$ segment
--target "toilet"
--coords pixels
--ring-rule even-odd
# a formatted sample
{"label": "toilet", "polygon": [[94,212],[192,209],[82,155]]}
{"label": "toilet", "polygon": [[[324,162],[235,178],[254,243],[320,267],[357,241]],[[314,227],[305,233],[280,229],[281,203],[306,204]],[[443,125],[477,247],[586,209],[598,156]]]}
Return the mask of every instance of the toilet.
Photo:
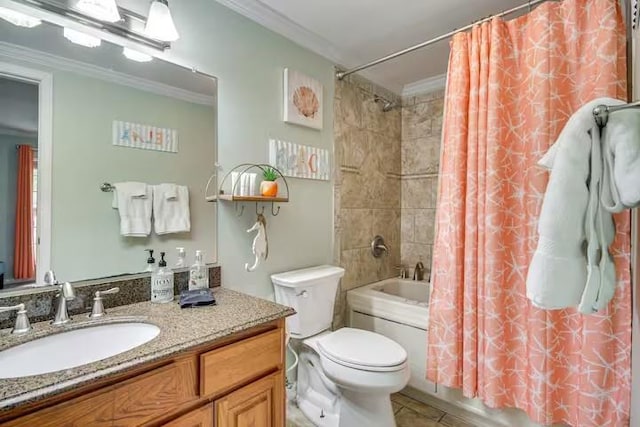
{"label": "toilet", "polygon": [[297,314],[287,318],[287,331],[292,339],[302,340],[299,357],[296,402],[306,417],[316,425],[322,427],[394,427],[395,423],[389,395],[403,389],[408,382],[410,374],[406,351],[393,340],[373,332],[350,328],[344,328],[331,332],[333,310],[338,283],[345,273],[343,268],[332,266],[320,266],[271,275],[277,302],[294,308]]}

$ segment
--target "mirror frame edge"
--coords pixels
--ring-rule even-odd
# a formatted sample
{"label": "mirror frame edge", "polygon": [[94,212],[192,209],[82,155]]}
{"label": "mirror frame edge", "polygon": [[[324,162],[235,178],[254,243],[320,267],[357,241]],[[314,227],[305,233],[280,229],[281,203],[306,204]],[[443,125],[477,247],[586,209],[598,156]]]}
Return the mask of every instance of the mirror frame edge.
{"label": "mirror frame edge", "polygon": [[42,285],[44,272],[50,270],[51,260],[51,231],[52,165],[53,111],[53,75],[48,72],[8,62],[14,58],[0,54],[0,76],[19,80],[38,85],[38,196],[37,237],[38,241],[36,255],[36,285]]}

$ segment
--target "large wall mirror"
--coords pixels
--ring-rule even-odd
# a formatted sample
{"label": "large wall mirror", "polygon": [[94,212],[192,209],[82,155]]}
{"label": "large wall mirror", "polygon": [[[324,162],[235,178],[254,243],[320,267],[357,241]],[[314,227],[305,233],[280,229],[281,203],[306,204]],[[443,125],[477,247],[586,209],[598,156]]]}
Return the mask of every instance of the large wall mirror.
{"label": "large wall mirror", "polygon": [[[141,272],[146,269],[147,249],[153,249],[157,260],[164,251],[169,265],[176,265],[178,246],[187,250],[187,264],[192,263],[195,250],[202,250],[208,263],[216,262],[216,204],[205,201],[206,184],[216,171],[216,79],[182,66],[146,56],[131,50],[123,54],[123,47],[104,41],[93,47],[71,42],[60,26],[45,22],[33,28],[18,27],[0,19],[0,278],[0,292],[39,290],[45,270],[54,269],[59,280],[78,281]],[[188,225],[184,220],[185,188],[188,192]],[[154,212],[149,232],[146,220],[148,207]],[[164,199],[174,201],[180,199],[179,205],[161,206]],[[132,202],[131,208],[118,206]]]}

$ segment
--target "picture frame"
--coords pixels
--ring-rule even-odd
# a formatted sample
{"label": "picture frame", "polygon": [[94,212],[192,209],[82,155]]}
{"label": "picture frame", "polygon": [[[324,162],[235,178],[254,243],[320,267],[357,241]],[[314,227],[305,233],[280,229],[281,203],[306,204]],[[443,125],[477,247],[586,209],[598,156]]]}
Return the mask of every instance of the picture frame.
{"label": "picture frame", "polygon": [[284,122],[307,127],[319,130],[323,130],[323,85],[317,80],[298,71],[284,68]]}

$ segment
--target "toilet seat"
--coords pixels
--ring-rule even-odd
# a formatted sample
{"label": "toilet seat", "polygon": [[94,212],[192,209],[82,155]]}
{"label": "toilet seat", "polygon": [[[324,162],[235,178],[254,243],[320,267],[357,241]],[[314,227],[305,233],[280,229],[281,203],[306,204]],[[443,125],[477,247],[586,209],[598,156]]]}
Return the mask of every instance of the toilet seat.
{"label": "toilet seat", "polygon": [[378,372],[389,372],[401,370],[405,368],[407,360],[406,350],[392,340],[379,334],[368,331],[350,328],[343,328],[319,338],[317,345],[318,352],[323,356],[332,361],[343,366],[359,370]]}

